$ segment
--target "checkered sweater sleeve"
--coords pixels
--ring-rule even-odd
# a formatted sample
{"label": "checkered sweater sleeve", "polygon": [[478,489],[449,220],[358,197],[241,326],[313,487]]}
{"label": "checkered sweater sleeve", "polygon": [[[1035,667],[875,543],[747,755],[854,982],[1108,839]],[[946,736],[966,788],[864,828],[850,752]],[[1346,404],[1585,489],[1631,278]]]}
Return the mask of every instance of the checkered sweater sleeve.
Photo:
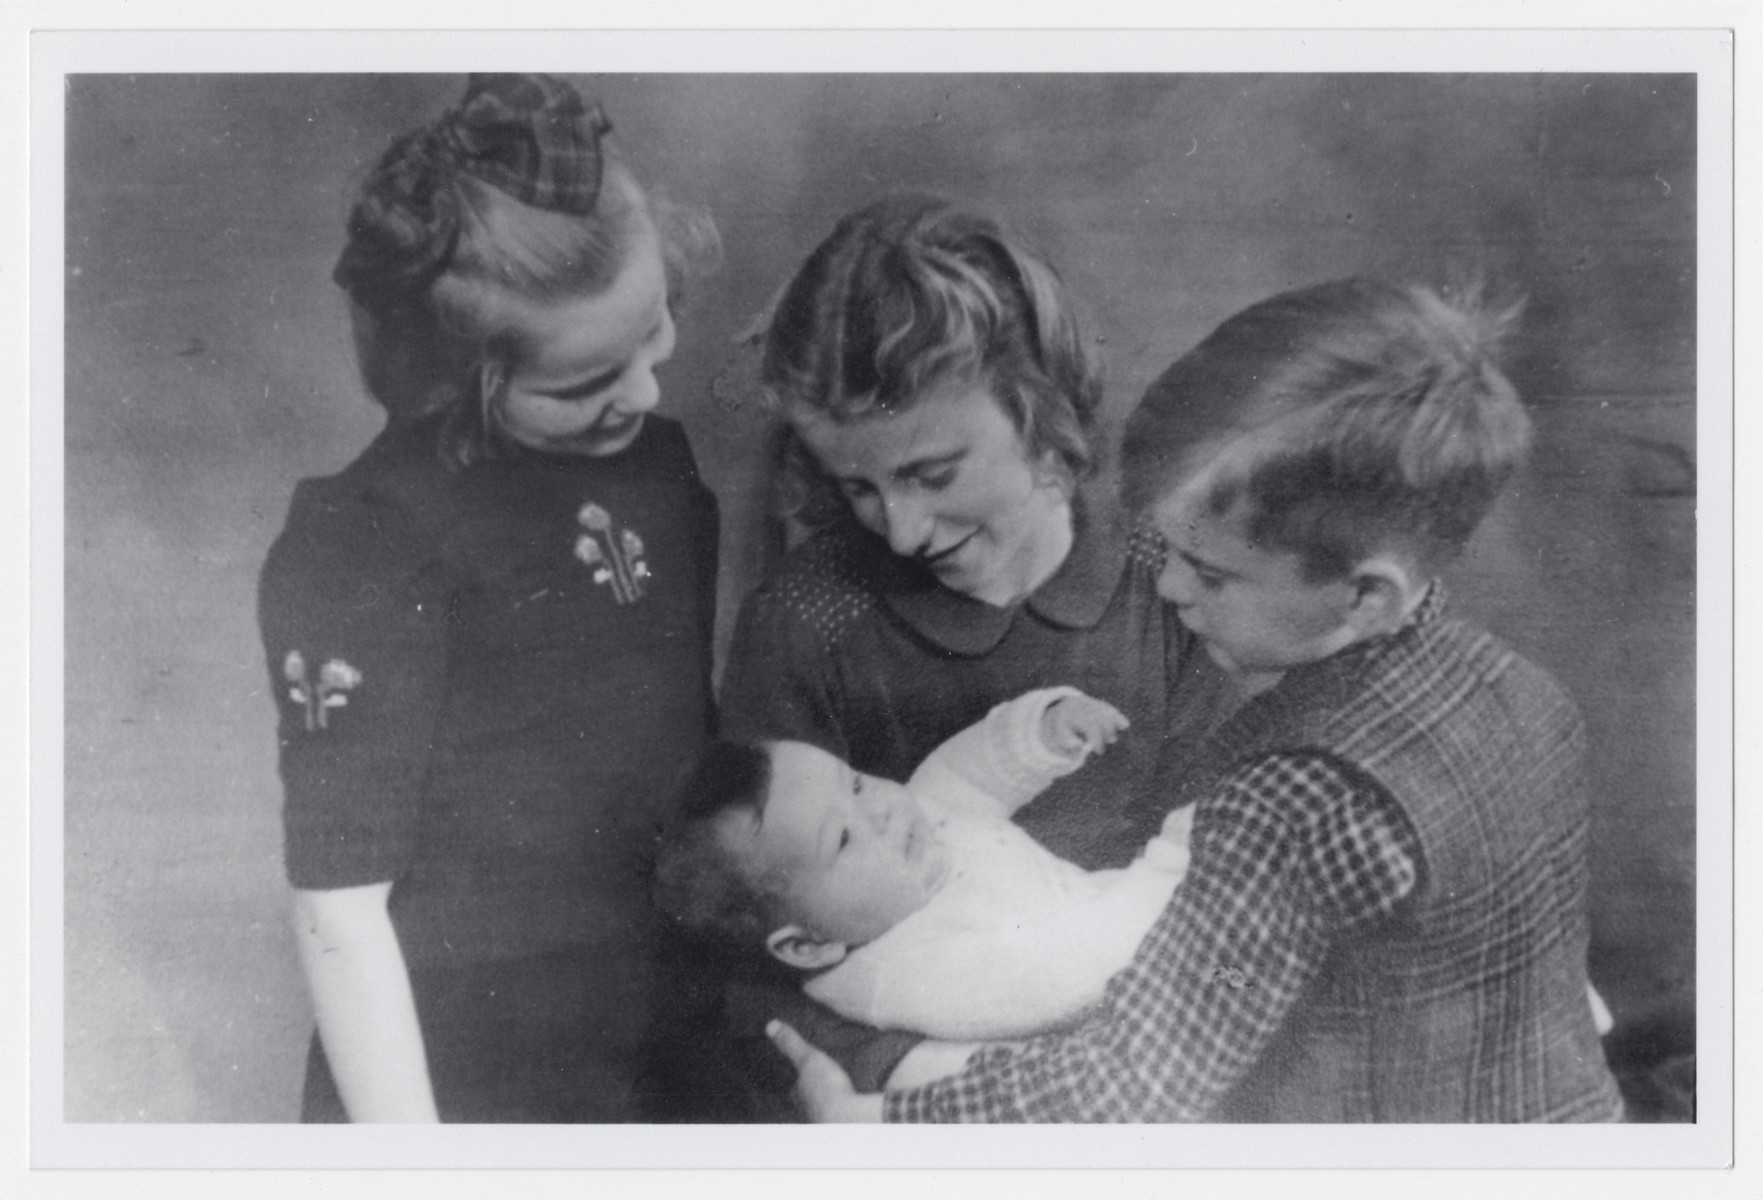
{"label": "checkered sweater sleeve", "polygon": [[1343,931],[1390,913],[1416,887],[1420,858],[1417,835],[1397,804],[1375,784],[1323,755],[1287,753],[1264,758],[1235,770],[1196,809],[1191,872],[1140,948],[1132,965],[1111,982],[1100,1011],[1076,1030],[978,1054],[962,1074],[917,1090],[887,1094],[884,1114],[889,1121],[1187,1121],[1204,1119],[1254,1064]]}

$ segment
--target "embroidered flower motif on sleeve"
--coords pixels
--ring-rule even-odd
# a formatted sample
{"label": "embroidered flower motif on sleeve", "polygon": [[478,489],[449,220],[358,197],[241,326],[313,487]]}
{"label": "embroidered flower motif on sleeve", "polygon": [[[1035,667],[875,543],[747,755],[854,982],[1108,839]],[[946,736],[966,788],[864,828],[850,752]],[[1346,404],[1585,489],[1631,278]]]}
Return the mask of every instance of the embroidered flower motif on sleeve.
{"label": "embroidered flower motif on sleeve", "polygon": [[[346,691],[355,687],[361,682],[361,673],[355,668],[342,659],[331,659],[322,666],[319,677],[321,689],[328,689],[332,691]],[[336,706],[341,706],[345,701],[345,696],[335,696]]]}
{"label": "embroidered flower motif on sleeve", "polygon": [[283,675],[290,685],[289,698],[301,708],[305,728],[310,733],[328,728],[329,710],[346,706],[349,692],[361,684],[363,677],[361,672],[342,658],[332,658],[320,666],[316,682],[309,678],[306,660],[298,649],[288,651],[283,663]]}

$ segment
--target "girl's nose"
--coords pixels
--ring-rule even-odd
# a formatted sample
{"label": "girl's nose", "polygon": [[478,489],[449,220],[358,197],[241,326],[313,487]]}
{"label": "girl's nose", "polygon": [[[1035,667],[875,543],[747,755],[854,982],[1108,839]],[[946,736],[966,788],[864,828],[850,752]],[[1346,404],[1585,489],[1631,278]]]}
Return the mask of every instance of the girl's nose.
{"label": "girl's nose", "polygon": [[922,503],[913,497],[893,496],[884,501],[886,535],[891,551],[903,557],[913,557],[928,549],[933,522]]}
{"label": "girl's nose", "polygon": [[617,406],[621,411],[631,414],[646,413],[658,405],[660,390],[659,384],[651,367],[644,367],[634,372],[616,400]]}

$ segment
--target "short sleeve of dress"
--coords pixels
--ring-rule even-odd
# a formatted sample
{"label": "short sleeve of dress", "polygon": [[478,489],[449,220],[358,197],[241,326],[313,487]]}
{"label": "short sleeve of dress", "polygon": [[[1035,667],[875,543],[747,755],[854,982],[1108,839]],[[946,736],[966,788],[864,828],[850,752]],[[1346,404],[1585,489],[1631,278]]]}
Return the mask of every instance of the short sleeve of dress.
{"label": "short sleeve of dress", "polygon": [[273,696],[279,700],[279,765],[284,787],[284,855],[289,880],[297,888],[323,890],[396,880],[411,864],[432,733],[443,698],[446,658],[446,594],[439,562],[414,522],[401,506],[346,477],[306,482],[297,488],[286,527],[269,554],[260,581],[259,616]]}

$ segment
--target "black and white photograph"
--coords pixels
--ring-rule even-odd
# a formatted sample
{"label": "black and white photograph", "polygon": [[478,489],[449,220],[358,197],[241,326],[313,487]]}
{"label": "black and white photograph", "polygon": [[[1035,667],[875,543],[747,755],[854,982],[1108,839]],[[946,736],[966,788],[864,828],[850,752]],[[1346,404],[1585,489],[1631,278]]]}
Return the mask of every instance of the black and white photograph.
{"label": "black and white photograph", "polygon": [[[884,1164],[1051,1165],[1710,1165],[1731,1141],[1730,695],[1697,658],[1729,636],[1727,520],[1731,335],[1730,183],[1731,47],[1710,30],[1465,39],[1384,31],[1296,45],[1291,35],[1037,35],[1006,39],[540,35],[333,53],[292,33],[256,46],[68,34],[36,46],[35,193],[33,477],[59,495],[61,531],[36,564],[59,591],[59,678],[34,681],[32,1112],[38,1153],[62,1165],[303,1165],[338,1148],[351,1165]],[[971,1143],[848,1127],[974,1123]],[[1119,1125],[1167,1127],[1167,1141],[1086,1142]],[[1506,1143],[1532,1125],[1626,1125]],[[375,1145],[306,1126],[382,1125]],[[1463,1127],[1416,1143],[1391,1126]],[[224,1148],[206,1126],[253,1127]]]}

